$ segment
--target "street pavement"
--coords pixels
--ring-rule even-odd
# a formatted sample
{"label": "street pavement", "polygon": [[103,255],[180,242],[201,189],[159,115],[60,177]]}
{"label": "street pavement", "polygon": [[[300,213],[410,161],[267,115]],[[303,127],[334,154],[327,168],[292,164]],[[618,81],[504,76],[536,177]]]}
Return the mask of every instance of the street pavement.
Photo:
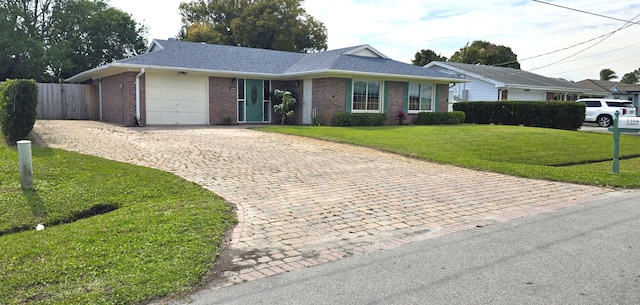
{"label": "street pavement", "polygon": [[489,226],[473,229],[380,252],[365,254],[326,264],[220,289],[202,291],[188,298],[169,304],[244,304],[461,304],[640,304],[640,192],[620,193],[605,199]]}

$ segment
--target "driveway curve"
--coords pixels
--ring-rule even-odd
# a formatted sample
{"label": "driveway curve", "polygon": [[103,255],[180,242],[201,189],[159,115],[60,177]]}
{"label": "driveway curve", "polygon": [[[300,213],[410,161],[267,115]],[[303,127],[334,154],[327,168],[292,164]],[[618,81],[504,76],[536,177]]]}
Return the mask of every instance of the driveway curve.
{"label": "driveway curve", "polygon": [[44,145],[167,171],[205,187],[236,206],[239,222],[221,254],[209,288],[229,285],[328,262],[356,254],[393,248],[407,243],[590,201],[611,195],[613,190],[599,187],[526,179],[421,161],[371,149],[300,137],[268,133],[237,127],[122,127],[95,121],[36,121],[33,135]]}

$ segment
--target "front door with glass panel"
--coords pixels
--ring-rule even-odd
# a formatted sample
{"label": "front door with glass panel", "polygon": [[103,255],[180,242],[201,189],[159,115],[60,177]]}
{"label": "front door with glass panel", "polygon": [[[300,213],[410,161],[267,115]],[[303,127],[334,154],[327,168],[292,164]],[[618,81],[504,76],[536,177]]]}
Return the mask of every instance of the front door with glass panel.
{"label": "front door with glass panel", "polygon": [[269,122],[271,113],[270,104],[270,81],[266,80],[259,80],[247,79],[245,80],[239,80],[238,83],[241,84],[238,89],[239,89],[238,107],[238,122]]}

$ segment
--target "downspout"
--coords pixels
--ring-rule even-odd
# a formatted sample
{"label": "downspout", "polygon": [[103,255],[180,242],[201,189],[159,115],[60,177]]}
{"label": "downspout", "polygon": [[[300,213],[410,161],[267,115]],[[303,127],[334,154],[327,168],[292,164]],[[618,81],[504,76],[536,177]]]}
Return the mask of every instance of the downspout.
{"label": "downspout", "polygon": [[136,123],[139,127],[141,125],[141,121],[140,107],[141,109],[140,102],[140,77],[145,74],[145,68],[141,68],[141,70],[136,76]]}
{"label": "downspout", "polygon": [[98,82],[99,100],[99,120],[102,121],[103,119],[103,108],[102,90],[102,79],[99,79]]}

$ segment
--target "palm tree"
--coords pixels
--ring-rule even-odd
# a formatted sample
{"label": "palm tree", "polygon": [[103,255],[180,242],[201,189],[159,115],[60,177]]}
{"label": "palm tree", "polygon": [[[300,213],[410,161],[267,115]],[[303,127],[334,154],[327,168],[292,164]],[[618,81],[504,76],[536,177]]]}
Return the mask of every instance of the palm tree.
{"label": "palm tree", "polygon": [[617,79],[618,77],[614,71],[608,68],[607,68],[600,70],[600,80],[611,81],[609,80]]}
{"label": "palm tree", "polygon": [[622,83],[631,84],[636,84],[640,82],[640,68],[628,73],[627,73],[622,77],[621,81]]}

